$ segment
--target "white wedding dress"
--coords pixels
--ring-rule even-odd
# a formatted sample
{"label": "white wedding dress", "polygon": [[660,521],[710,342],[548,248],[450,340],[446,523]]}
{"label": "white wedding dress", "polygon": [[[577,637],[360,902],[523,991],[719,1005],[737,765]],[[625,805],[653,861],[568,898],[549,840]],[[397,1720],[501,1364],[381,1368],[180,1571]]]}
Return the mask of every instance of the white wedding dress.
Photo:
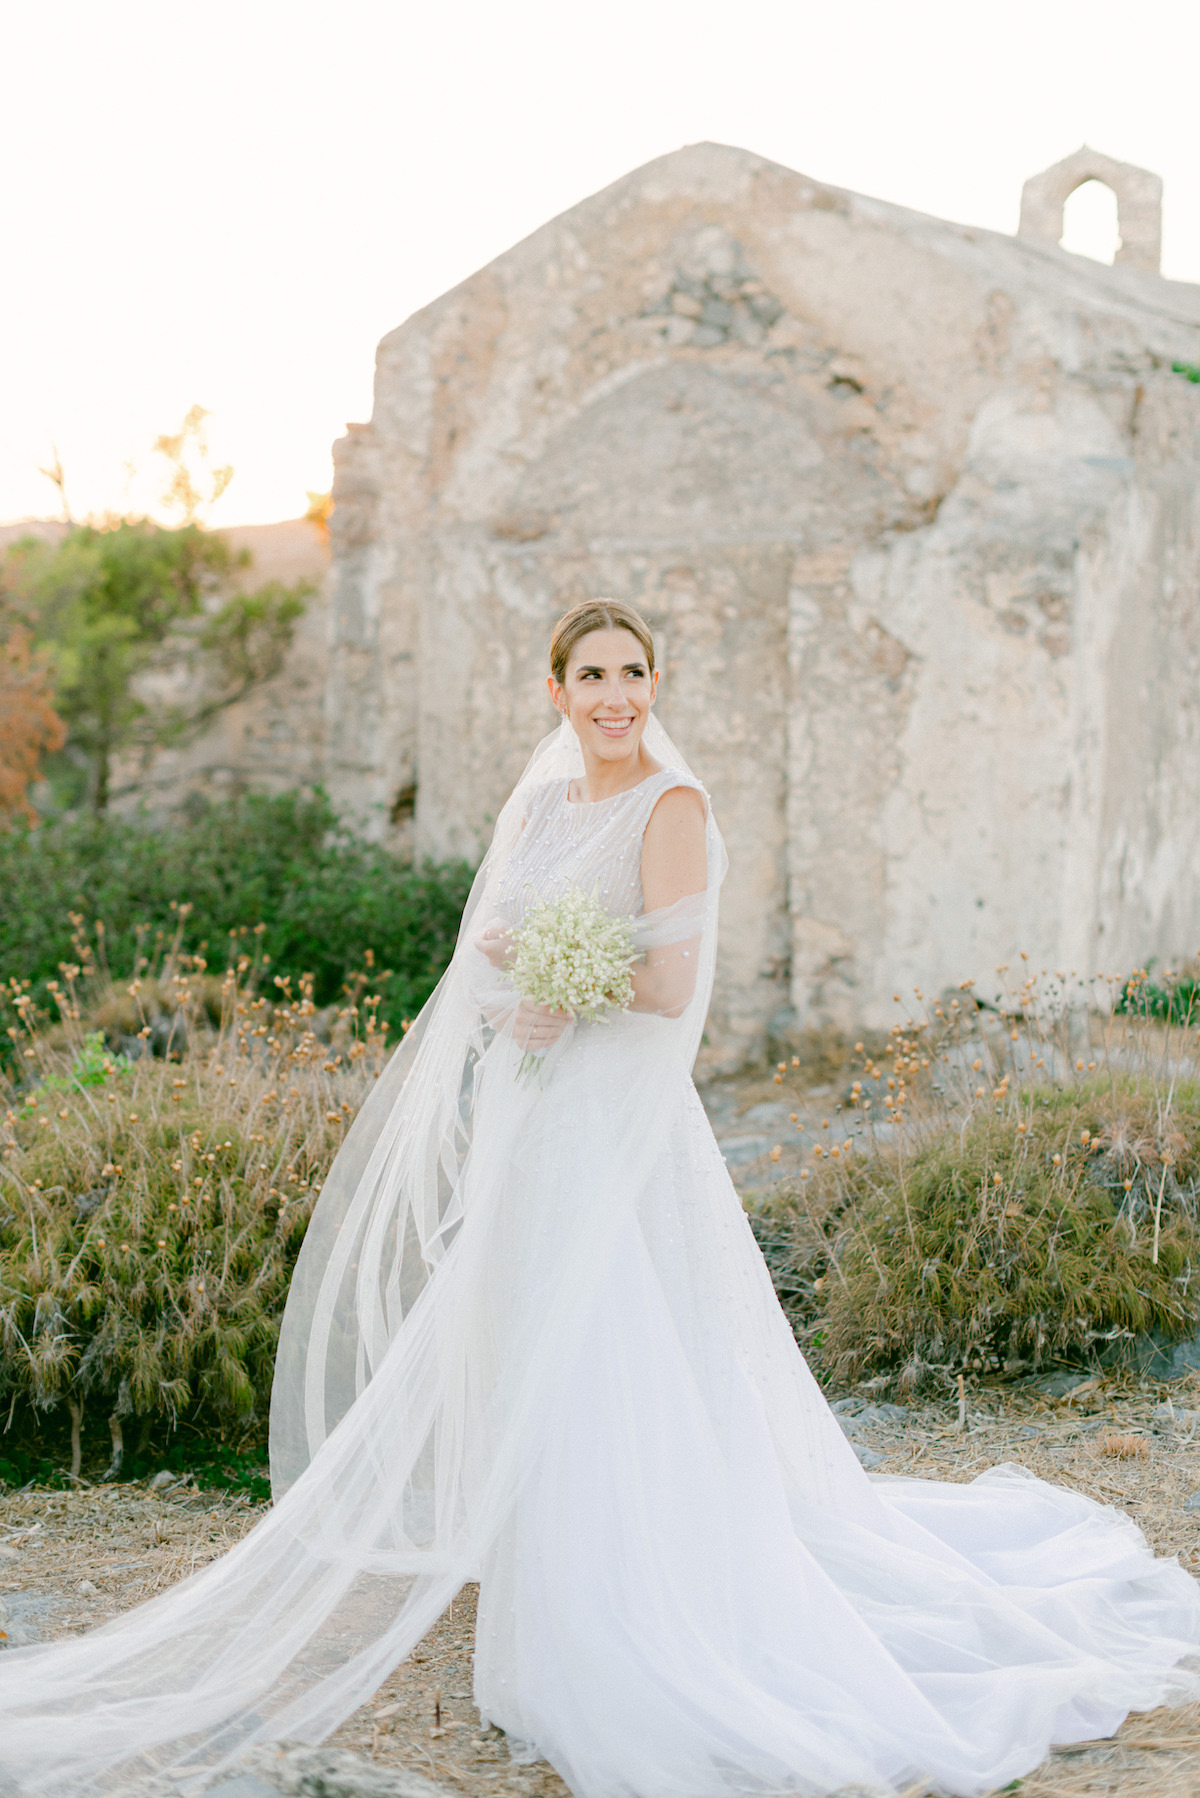
{"label": "white wedding dress", "polygon": [[[666,770],[606,802],[574,804],[568,794],[579,751],[567,726],[541,747],[500,821],[448,977],[366,1106],[326,1185],[296,1274],[279,1356],[271,1426],[277,1505],[243,1543],[208,1570],[78,1642],[0,1656],[0,1768],[16,1792],[82,1793],[126,1787],[137,1774],[170,1769],[178,1790],[259,1739],[320,1740],[378,1687],[467,1579],[480,1579],[474,1686],[480,1711],[557,1768],[578,1798],[701,1798],[900,1791],[918,1781],[970,1798],[1027,1773],[1054,1743],[1111,1733],[1128,1711],[1199,1696],[1200,1590],[1174,1561],[1156,1560],[1128,1517],[1006,1465],[962,1486],[865,1474],[798,1352],[689,1076],[711,985],[722,846],[710,818],[708,891],[661,914],[642,917],[641,834],[662,792],[694,782],[659,731],[646,740]],[[638,942],[666,974],[663,1012],[570,1028],[528,1082],[504,1022],[513,998],[471,944],[484,921],[515,918],[574,884],[635,919]]]}

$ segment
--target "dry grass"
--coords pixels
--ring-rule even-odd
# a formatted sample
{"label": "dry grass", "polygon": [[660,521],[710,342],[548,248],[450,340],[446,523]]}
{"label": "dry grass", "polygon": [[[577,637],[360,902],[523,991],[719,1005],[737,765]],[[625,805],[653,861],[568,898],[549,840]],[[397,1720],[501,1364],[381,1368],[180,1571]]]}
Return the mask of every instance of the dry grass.
{"label": "dry grass", "polygon": [[1148,1459],[1150,1455],[1149,1443],[1144,1439],[1126,1432],[1109,1432],[1100,1437],[1097,1443],[1097,1453],[1123,1459]]}
{"label": "dry grass", "polygon": [[0,1497],[0,1627],[7,1643],[67,1637],[93,1626],[168,1587],[233,1546],[261,1513],[261,1507],[222,1493],[201,1493],[185,1479],[165,1493],[130,1485],[87,1486],[59,1492],[37,1491],[10,1492]]}

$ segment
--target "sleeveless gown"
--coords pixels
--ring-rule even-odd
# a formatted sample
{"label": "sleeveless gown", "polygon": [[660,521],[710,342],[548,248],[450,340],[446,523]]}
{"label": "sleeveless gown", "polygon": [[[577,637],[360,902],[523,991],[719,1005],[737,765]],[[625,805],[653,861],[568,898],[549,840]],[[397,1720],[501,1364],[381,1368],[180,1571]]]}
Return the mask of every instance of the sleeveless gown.
{"label": "sleeveless gown", "polygon": [[[1200,1592],[1176,1562],[1156,1559],[1129,1518],[1007,1464],[963,1486],[865,1473],[799,1353],[691,1079],[681,1078],[669,1129],[596,1287],[571,1365],[564,1368],[512,1518],[482,1568],[474,1683],[481,1712],[553,1764],[580,1798],[720,1798],[728,1794],[896,1790],[923,1778],[954,1794],[981,1794],[1028,1771],[1053,1743],[1111,1734],[1128,1711],[1190,1694],[1194,1682],[1175,1664],[1200,1646]],[[514,1303],[509,1283],[545,1221],[569,1205],[572,1162],[603,1160],[623,1100],[620,1049],[600,1025],[580,1029],[510,1159],[508,1252],[498,1244],[496,1306]],[[639,915],[641,834],[661,793],[692,778],[668,770],[607,801],[572,803],[565,779],[537,791],[499,894],[511,918],[571,884],[597,890],[607,909]]]}

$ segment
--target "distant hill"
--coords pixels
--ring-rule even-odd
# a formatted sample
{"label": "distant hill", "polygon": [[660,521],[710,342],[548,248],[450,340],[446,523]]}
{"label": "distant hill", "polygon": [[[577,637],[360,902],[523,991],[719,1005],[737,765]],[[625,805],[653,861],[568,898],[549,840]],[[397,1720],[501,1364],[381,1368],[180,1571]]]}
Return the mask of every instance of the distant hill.
{"label": "distant hill", "polygon": [[[216,532],[236,549],[249,548],[254,558],[253,578],[256,585],[275,579],[290,584],[304,578],[320,584],[329,566],[328,543],[316,528],[304,518],[268,524],[229,527]],[[45,541],[61,540],[69,527],[60,520],[29,519],[0,525],[0,555],[22,538],[34,536]]]}

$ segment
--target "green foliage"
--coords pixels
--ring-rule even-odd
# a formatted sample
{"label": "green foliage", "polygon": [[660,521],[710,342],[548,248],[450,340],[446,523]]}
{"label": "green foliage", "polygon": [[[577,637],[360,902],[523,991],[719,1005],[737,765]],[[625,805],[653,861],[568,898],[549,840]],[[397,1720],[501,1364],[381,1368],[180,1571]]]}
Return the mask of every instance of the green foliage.
{"label": "green foliage", "polygon": [[17,828],[0,838],[0,981],[29,981],[32,996],[44,1005],[47,981],[58,977],[62,963],[77,960],[70,913],[102,921],[109,966],[132,969],[145,933],[174,931],[181,905],[191,906],[186,921],[188,947],[206,944],[209,958],[219,964],[253,925],[262,924],[260,948],[281,977],[311,973],[318,1006],[337,999],[351,973],[373,957],[375,968],[388,971],[375,984],[394,1035],[420,1008],[449,960],[471,877],[466,865],[409,867],[381,848],[337,831],[335,815],[325,796],[247,795],[220,805],[200,805],[189,819],[159,830],[112,818]]}
{"label": "green foliage", "polygon": [[[243,1494],[256,1504],[266,1503],[271,1497],[269,1472],[260,1455],[224,1450],[220,1444],[202,1438],[194,1443],[174,1442],[165,1452],[135,1454],[122,1463],[121,1478],[136,1481],[163,1470],[181,1475],[191,1474],[200,1488]],[[59,1461],[35,1449],[12,1447],[0,1454],[0,1486],[45,1488],[53,1490],[70,1489],[74,1483]]]}
{"label": "green foliage", "polygon": [[[101,814],[109,802],[114,759],[124,752],[178,742],[279,669],[295,621],[312,589],[304,583],[288,590],[275,582],[250,595],[228,590],[251,559],[194,524],[166,530],[146,520],[124,520],[107,527],[73,527],[58,544],[28,538],[11,549],[2,570],[6,609],[32,629],[37,646],[51,654],[55,676],[54,707],[69,731],[59,775],[74,765],[86,769],[88,803]],[[186,701],[163,696],[169,691],[187,692]]]}
{"label": "green foliage", "polygon": [[1184,375],[1191,383],[1200,383],[1200,365],[1175,360],[1172,364],[1172,371]]}
{"label": "green foliage", "polygon": [[269,1472],[261,1451],[244,1452],[227,1447],[201,1435],[186,1441],[177,1440],[164,1452],[135,1454],[122,1465],[122,1476],[135,1481],[162,1470],[181,1474],[190,1473],[201,1488],[219,1488],[228,1492],[244,1494],[256,1503],[266,1503],[271,1497]]}
{"label": "green foliage", "polygon": [[1153,973],[1155,964],[1153,960],[1146,967],[1136,972],[1123,983],[1117,1002],[1118,1013],[1187,1026],[1200,1022],[1200,979],[1193,975],[1166,972],[1157,978]]}
{"label": "green foliage", "polygon": [[103,1031],[86,1033],[81,1047],[74,1057],[69,1073],[46,1075],[42,1083],[47,1090],[71,1090],[104,1085],[108,1072],[108,1055]]}

